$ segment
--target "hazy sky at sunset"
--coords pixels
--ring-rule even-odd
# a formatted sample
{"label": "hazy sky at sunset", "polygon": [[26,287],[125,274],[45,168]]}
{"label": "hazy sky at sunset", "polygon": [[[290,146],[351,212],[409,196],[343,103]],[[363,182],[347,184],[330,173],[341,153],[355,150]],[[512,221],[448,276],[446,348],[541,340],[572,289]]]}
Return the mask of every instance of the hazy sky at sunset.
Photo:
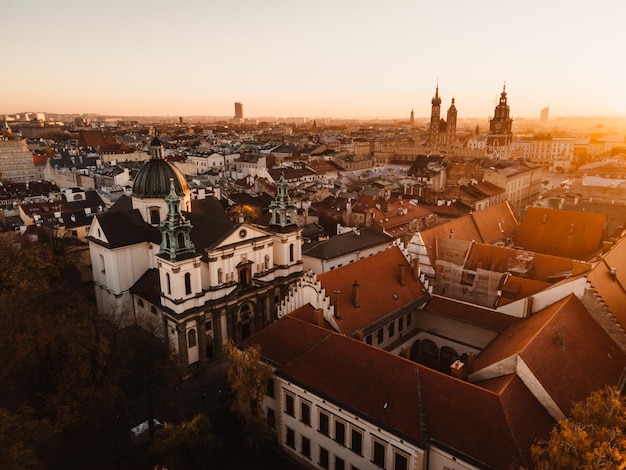
{"label": "hazy sky at sunset", "polygon": [[459,117],[489,117],[505,80],[513,117],[537,117],[541,108],[550,105],[550,116],[626,114],[626,27],[626,0],[526,0],[522,1],[464,0],[388,0],[380,2],[357,0],[148,0],[0,0],[0,30],[2,34],[2,69],[0,73],[0,115],[28,111],[130,115],[234,115],[233,102],[243,101],[245,116],[366,117],[407,118],[412,108],[418,118],[430,114],[430,101],[438,80],[444,113],[454,96]]}

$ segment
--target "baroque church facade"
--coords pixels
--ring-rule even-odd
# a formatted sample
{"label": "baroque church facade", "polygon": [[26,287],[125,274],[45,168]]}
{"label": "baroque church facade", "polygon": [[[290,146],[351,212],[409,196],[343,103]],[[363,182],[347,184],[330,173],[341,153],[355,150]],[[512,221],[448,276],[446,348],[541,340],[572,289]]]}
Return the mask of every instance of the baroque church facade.
{"label": "baroque church facade", "polygon": [[170,352],[183,368],[222,357],[222,344],[229,340],[240,342],[276,320],[276,307],[302,275],[301,236],[296,224],[296,209],[287,192],[287,184],[282,177],[277,184],[277,196],[270,206],[271,220],[267,228],[230,221],[217,199],[191,200],[191,192],[183,175],[176,167],[164,159],[162,143],[155,137],[150,146],[151,157],[134,179],[132,199],[119,201],[107,212],[96,217],[88,235],[96,297],[99,311],[122,324],[136,323],[150,326],[168,345]]}

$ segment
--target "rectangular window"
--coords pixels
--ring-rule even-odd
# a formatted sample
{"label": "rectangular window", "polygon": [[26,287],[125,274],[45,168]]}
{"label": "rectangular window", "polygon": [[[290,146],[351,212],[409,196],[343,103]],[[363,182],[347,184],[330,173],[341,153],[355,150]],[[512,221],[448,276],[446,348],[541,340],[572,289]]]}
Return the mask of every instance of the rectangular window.
{"label": "rectangular window", "polygon": [[321,411],[319,413],[319,429],[318,427],[319,432],[327,436],[329,435],[329,415]]}
{"label": "rectangular window", "polygon": [[394,451],[394,470],[407,470],[408,468],[408,457],[404,454],[402,454],[396,451]]}
{"label": "rectangular window", "polygon": [[320,446],[319,465],[324,469],[328,469],[329,467],[329,455],[328,450]]}
{"label": "rectangular window", "polygon": [[370,345],[372,344],[372,336],[371,334],[366,337],[366,343]]}
{"label": "rectangular window", "polygon": [[385,458],[386,448],[385,444],[373,438],[372,459],[373,463],[379,467],[384,468],[385,462]]}
{"label": "rectangular window", "polygon": [[398,330],[399,332],[403,331],[404,323],[404,318],[402,317],[400,317],[398,321]]}
{"label": "rectangular window", "polygon": [[377,343],[380,344],[383,342],[384,338],[384,330],[383,328],[379,328],[377,332]]}
{"label": "rectangular window", "polygon": [[335,441],[341,445],[345,445],[345,425],[342,421],[335,420]]}
{"label": "rectangular window", "polygon": [[345,464],[344,460],[339,457],[336,456],[335,459],[335,470],[345,470]]}
{"label": "rectangular window", "polygon": [[407,319],[406,323],[407,327],[410,327],[411,325],[412,314],[410,313],[407,314]]}
{"label": "rectangular window", "polygon": [[394,336],[395,332],[395,322],[391,322],[388,327],[389,331],[389,336],[390,338]]}
{"label": "rectangular window", "polygon": [[295,434],[294,430],[288,427],[287,426],[286,435],[286,445],[292,448],[295,448]]}
{"label": "rectangular window", "polygon": [[355,453],[359,455],[362,455],[362,442],[363,436],[362,432],[358,430],[353,428],[351,431],[351,450]]}
{"label": "rectangular window", "polygon": [[285,413],[291,416],[294,416],[295,412],[294,403],[294,397],[291,393],[285,392]]}
{"label": "rectangular window", "polygon": [[310,404],[305,402],[301,402],[301,420],[304,424],[309,425],[310,425]]}
{"label": "rectangular window", "polygon": [[305,457],[310,458],[310,440],[307,438],[303,436],[302,438],[301,447],[301,452]]}
{"label": "rectangular window", "polygon": [[274,398],[274,382],[273,378],[269,378],[267,382],[267,389],[266,393],[268,397]]}
{"label": "rectangular window", "polygon": [[269,408],[267,410],[267,417],[268,425],[273,429],[275,429],[275,423],[276,425],[275,418],[275,413],[273,409]]}

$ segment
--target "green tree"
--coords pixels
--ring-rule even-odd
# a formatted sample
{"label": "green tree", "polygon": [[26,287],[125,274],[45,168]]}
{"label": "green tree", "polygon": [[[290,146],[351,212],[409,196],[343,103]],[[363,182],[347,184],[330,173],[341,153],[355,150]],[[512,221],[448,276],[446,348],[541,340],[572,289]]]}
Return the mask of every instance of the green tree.
{"label": "green tree", "polygon": [[218,462],[224,447],[222,440],[214,435],[211,422],[205,414],[198,414],[189,421],[185,421],[178,424],[169,424],[157,431],[150,449],[152,454],[169,469],[173,470],[182,469],[201,469],[218,468]]}
{"label": "green tree", "polygon": [[246,436],[246,442],[253,449],[259,451],[268,434],[268,426],[264,411],[264,403],[268,382],[272,375],[270,367],[262,362],[260,348],[253,346],[248,347],[242,350],[237,348],[230,340],[223,348],[225,361],[224,366],[229,384],[234,395],[232,409],[240,419]]}
{"label": "green tree", "polygon": [[607,387],[593,393],[585,400],[574,405],[569,418],[560,421],[552,430],[548,441],[541,441],[532,447],[531,452],[537,468],[543,470],[569,468],[610,469],[626,469],[626,437],[624,433],[626,426],[626,400],[615,387]]}

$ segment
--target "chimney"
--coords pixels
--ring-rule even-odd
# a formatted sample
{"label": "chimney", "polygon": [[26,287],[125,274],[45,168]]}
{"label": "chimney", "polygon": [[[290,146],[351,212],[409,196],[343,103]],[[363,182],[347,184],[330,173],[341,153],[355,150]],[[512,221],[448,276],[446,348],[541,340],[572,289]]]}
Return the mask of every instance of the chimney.
{"label": "chimney", "polygon": [[612,265],[609,269],[609,273],[612,279],[615,281],[617,277],[617,267],[613,266]]}
{"label": "chimney", "polygon": [[359,287],[360,287],[356,279],[352,285],[352,302],[355,308],[360,308],[359,297]]}
{"label": "chimney", "polygon": [[464,371],[464,366],[465,364],[459,360],[456,360],[455,362],[451,364],[450,368],[450,372],[452,376],[457,378],[459,379],[463,379]]}
{"label": "chimney", "polygon": [[339,300],[341,292],[339,289],[335,289],[333,293],[334,295],[334,304],[335,308],[334,315],[337,319],[341,319],[339,309]]}
{"label": "chimney", "polygon": [[409,359],[410,359],[410,350],[409,346],[402,346],[401,350],[399,355],[404,358]]}
{"label": "chimney", "polygon": [[404,287],[405,285],[405,268],[404,264],[399,264],[398,267],[398,281],[400,285],[400,286]]}
{"label": "chimney", "polygon": [[324,320],[325,322],[323,311],[322,309],[315,309],[314,312],[315,324],[318,326],[323,327],[324,325]]}

